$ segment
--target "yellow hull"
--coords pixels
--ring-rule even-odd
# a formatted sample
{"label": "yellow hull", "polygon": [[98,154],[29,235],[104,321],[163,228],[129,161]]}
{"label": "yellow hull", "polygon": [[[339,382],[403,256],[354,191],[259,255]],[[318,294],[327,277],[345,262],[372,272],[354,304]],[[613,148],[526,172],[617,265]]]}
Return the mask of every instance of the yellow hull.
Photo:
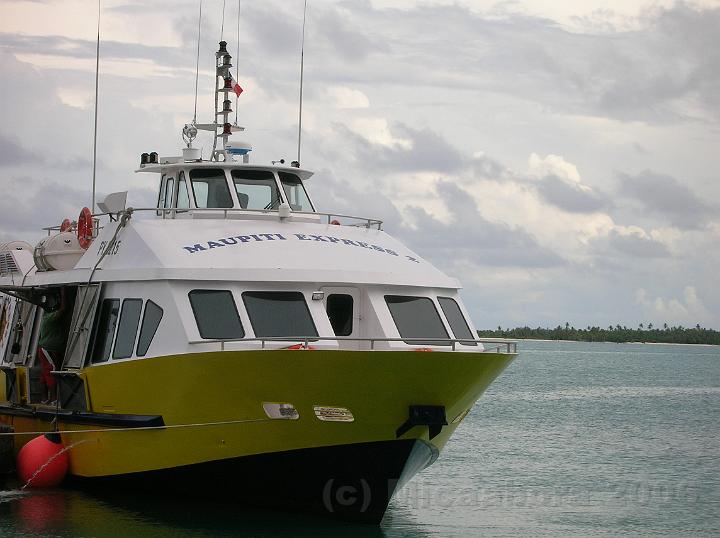
{"label": "yellow hull", "polygon": [[[444,405],[449,424],[431,442],[439,451],[479,396],[514,358],[514,354],[422,352],[302,351],[283,350],[200,353],[121,362],[87,368],[83,372],[90,411],[103,414],[161,415],[167,428],[118,430],[84,424],[59,423],[61,431],[75,430],[79,433],[62,434],[65,445],[79,443],[71,452],[71,474],[86,477],[125,474],[266,453],[327,446],[395,440],[398,427],[408,418],[409,405]],[[314,415],[313,406],[347,407],[355,417],[353,422],[322,422]],[[298,411],[299,420],[269,419],[263,408],[263,402],[291,403]],[[31,418],[5,416],[1,420],[12,423],[16,432],[48,430],[49,423]],[[401,438],[429,440],[428,427],[416,425]]]}

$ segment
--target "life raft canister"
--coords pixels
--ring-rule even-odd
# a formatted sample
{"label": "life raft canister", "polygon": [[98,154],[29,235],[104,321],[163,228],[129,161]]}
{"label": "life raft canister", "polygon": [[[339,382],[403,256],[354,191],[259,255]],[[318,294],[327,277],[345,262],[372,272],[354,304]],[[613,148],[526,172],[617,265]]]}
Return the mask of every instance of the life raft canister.
{"label": "life raft canister", "polygon": [[92,215],[88,207],[83,207],[78,218],[77,229],[77,233],[79,244],[83,249],[87,249],[93,241],[93,224]]}

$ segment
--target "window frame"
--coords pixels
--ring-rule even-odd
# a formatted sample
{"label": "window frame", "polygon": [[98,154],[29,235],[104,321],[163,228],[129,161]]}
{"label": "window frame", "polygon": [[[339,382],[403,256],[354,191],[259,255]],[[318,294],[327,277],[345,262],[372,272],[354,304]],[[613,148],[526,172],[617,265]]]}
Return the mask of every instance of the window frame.
{"label": "window frame", "polygon": [[[190,194],[188,190],[187,182],[184,171],[180,170],[176,183],[176,191],[175,202],[174,207],[180,212],[184,212],[191,209],[191,203]],[[180,193],[180,186],[181,182],[184,188],[185,195],[187,199],[187,207],[179,207]]]}
{"label": "window frame", "polygon": [[[246,338],[247,332],[243,326],[239,311],[238,306],[232,291],[227,289],[215,289],[199,288],[197,289],[193,289],[188,292],[188,300],[190,304],[198,333],[201,339],[206,340],[240,340]],[[237,319],[240,330],[241,336],[230,337],[226,338],[222,337],[210,337],[204,336],[198,318],[196,309],[192,299],[192,294],[197,292],[202,293],[225,293],[229,294]]]}
{"label": "window frame", "polygon": [[[241,295],[242,301],[253,331],[254,338],[261,338],[286,339],[289,341],[300,339],[306,339],[309,341],[316,341],[319,337],[319,333],[310,309],[307,298],[304,292],[296,290],[244,290]],[[315,334],[313,335],[291,335],[269,336],[259,336],[253,318],[252,309],[247,307],[246,296],[253,294],[296,294],[301,297],[309,319]]]}
{"label": "window frame", "polygon": [[[278,181],[278,176],[271,170],[234,168],[230,170],[230,177],[232,184],[238,203],[238,208],[243,209],[264,211],[262,210],[277,210],[280,204],[286,201],[285,193],[281,185]],[[258,182],[258,185],[266,185],[260,182],[273,181],[275,192],[278,195],[275,207],[255,209],[242,207],[237,189],[237,180],[251,183],[240,183],[242,184],[251,185],[255,182]],[[260,178],[236,177],[236,174],[241,175],[245,173],[266,173],[269,177]],[[272,193],[271,194],[271,202],[272,200]]]}
{"label": "window frame", "polygon": [[[325,310],[332,329],[335,336],[340,337],[347,337],[352,335],[355,328],[354,324],[355,304],[355,299],[352,294],[346,293],[334,292],[328,294],[325,305]],[[332,297],[339,296],[346,297],[350,299],[350,323],[349,332],[340,334],[337,333],[330,317],[329,312],[329,308],[328,306]]]}
{"label": "window frame", "polygon": [[[139,326],[136,345],[135,346],[135,353],[136,357],[145,357],[153,341],[164,315],[164,309],[152,300],[148,299],[145,302]],[[140,345],[147,313],[148,307],[150,304],[154,305],[160,312],[160,317],[150,337],[147,345],[142,353],[140,353]]]}
{"label": "window frame", "polygon": [[[119,360],[132,358],[135,349],[141,320],[144,308],[144,301],[140,298],[124,298],[122,302],[118,317],[112,348],[111,355],[111,360]],[[130,302],[134,303],[139,302],[140,304],[140,308],[137,315],[132,341],[129,347],[129,354],[121,356],[116,355],[119,336],[123,321],[123,316],[126,312],[125,307]]]}
{"label": "window frame", "polygon": [[[102,364],[109,361],[114,346],[115,336],[119,322],[120,309],[121,305],[121,299],[114,297],[105,297],[100,300],[97,308],[96,309],[96,317],[93,329],[93,336],[91,345],[89,347],[89,352],[88,361],[90,365]],[[112,334],[109,334],[110,338],[110,342],[109,347],[107,347],[107,357],[96,360],[95,357],[95,353],[98,340],[100,325],[104,310],[104,305],[108,302],[113,302],[117,303],[118,312]],[[104,342],[104,347],[106,347],[108,342]]]}
{"label": "window frame", "polygon": [[[388,294],[383,296],[387,308],[393,320],[396,330],[405,343],[410,345],[452,346],[451,337],[435,302],[431,297],[424,296]],[[388,298],[405,298],[423,300],[429,301],[432,306],[438,321],[446,336],[439,338],[430,338],[426,341],[422,341],[422,337],[415,337],[403,336],[402,334],[395,315],[390,307],[390,303],[388,302]]]}
{"label": "window frame", "polygon": [[[192,194],[192,200],[194,203],[194,207],[200,209],[216,209],[220,210],[236,208],[236,200],[233,196],[234,186],[231,190],[228,184],[228,178],[227,169],[220,167],[200,167],[196,168],[192,168],[188,170],[188,177]],[[224,184],[231,203],[230,207],[208,207],[207,200],[205,206],[201,207],[197,202],[197,198],[195,192],[195,186],[193,180],[193,172],[200,172],[213,171],[211,170],[220,171],[225,179]],[[208,199],[209,197],[209,188],[208,190]]]}
{"label": "window frame", "polygon": [[[473,332],[466,317],[457,301],[453,297],[438,296],[437,300],[449,328],[454,338],[462,345],[474,346],[477,347],[477,339],[472,338]],[[457,335],[452,323],[443,305],[443,300],[451,301],[455,305],[462,321],[471,336],[470,339],[463,338]]]}
{"label": "window frame", "polygon": [[283,180],[283,175],[292,176],[297,179],[298,185],[301,187],[310,206],[310,211],[298,210],[300,212],[316,212],[314,205],[309,195],[302,179],[297,174],[290,172],[282,171],[278,171],[278,179],[280,183],[281,189],[285,197],[287,204],[292,206],[290,201],[290,197],[287,191],[286,192],[285,184]]}

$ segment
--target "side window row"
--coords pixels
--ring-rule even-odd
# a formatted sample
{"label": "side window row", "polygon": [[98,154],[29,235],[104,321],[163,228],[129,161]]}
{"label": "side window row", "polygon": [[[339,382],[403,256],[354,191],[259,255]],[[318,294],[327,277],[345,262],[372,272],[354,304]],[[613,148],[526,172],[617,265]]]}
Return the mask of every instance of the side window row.
{"label": "side window row", "polygon": [[[450,345],[449,341],[441,341],[450,337],[432,300],[426,297],[386,295],[385,300],[401,338],[407,338],[411,344],[438,345]],[[463,345],[477,346],[471,330],[456,301],[452,298],[438,297],[438,301],[455,338],[461,340]],[[428,341],[416,340],[427,337]]]}
{"label": "side window row", "polygon": [[[124,299],[120,308],[120,299],[107,298],[102,301],[99,309],[90,358],[93,364],[105,362],[112,356],[113,359],[122,359],[131,357],[134,349],[136,356],[145,356],[160,324],[163,314],[163,309],[151,300],[145,301],[145,307],[143,313],[143,300],[134,298]],[[139,327],[139,335],[136,342]]]}
{"label": "side window row", "polygon": [[[254,333],[256,337],[317,337],[318,333],[303,294],[299,292],[269,291],[248,291],[242,293],[242,299]],[[240,339],[246,336],[232,293],[228,290],[191,290],[188,295],[200,335],[203,339]]]}
{"label": "side window row", "polygon": [[[318,333],[303,294],[299,292],[271,291],[247,291],[242,293],[242,299],[255,336],[259,338],[282,337],[317,337]],[[429,339],[425,342],[413,340],[407,343],[450,345],[448,332],[433,301],[427,297],[386,295],[385,300],[400,335],[404,339]],[[228,290],[191,290],[188,295],[200,336],[204,339],[242,339],[246,335],[232,292]],[[336,336],[350,336],[353,330],[353,296],[342,294],[332,294],[328,297],[326,308],[331,325]],[[461,340],[464,345],[476,346],[475,338],[457,302],[451,298],[438,296],[438,301],[455,339]]]}

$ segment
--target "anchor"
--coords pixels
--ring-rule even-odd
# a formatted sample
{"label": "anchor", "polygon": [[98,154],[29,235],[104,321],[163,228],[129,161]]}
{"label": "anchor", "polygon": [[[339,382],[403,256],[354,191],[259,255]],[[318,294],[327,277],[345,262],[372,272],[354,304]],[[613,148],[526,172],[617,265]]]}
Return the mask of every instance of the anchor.
{"label": "anchor", "polygon": [[443,426],[448,425],[444,406],[428,405],[411,405],[409,408],[409,417],[396,431],[396,437],[400,437],[415,426],[423,426],[425,425],[429,427],[429,439],[432,439],[440,433]]}

